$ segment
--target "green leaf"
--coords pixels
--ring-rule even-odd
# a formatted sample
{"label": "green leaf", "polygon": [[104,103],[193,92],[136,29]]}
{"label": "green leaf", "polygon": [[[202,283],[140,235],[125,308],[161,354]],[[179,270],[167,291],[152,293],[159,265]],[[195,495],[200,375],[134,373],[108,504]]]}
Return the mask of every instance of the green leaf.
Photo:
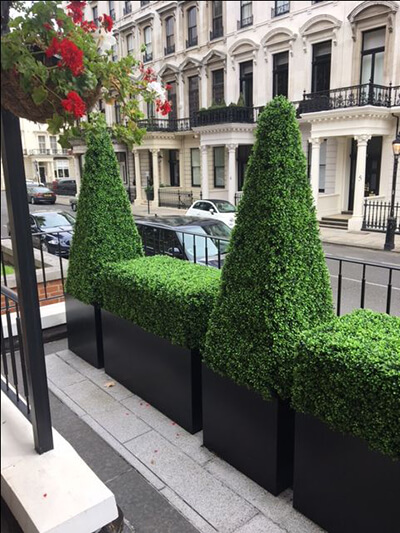
{"label": "green leaf", "polygon": [[41,86],[35,88],[32,93],[32,98],[35,104],[37,105],[41,105],[46,99],[48,95],[48,91],[43,87]]}
{"label": "green leaf", "polygon": [[54,114],[52,119],[48,119],[47,121],[48,127],[48,132],[53,135],[57,134],[60,130],[62,127],[64,123],[64,119],[62,116]]}

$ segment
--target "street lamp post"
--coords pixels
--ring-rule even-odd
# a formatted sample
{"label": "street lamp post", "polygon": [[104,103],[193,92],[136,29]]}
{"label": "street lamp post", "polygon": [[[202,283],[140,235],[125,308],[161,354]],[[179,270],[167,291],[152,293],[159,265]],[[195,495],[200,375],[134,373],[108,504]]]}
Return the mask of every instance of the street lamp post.
{"label": "street lamp post", "polygon": [[396,223],[397,221],[394,215],[395,195],[398,164],[400,153],[400,135],[397,135],[396,139],[392,143],[393,152],[394,156],[394,161],[392,182],[391,197],[390,210],[387,225],[386,237],[385,241],[384,250],[390,251],[394,249],[395,245],[394,241],[395,237]]}

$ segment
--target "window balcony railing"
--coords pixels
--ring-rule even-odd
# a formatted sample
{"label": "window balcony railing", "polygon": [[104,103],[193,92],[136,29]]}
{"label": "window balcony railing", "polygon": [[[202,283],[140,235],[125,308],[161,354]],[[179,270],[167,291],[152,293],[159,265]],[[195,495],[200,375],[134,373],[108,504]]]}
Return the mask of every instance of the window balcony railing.
{"label": "window balcony railing", "polygon": [[198,45],[198,37],[196,36],[194,37],[192,37],[186,40],[186,48],[190,48]]}
{"label": "window balcony railing", "polygon": [[223,36],[223,27],[217,27],[210,31],[210,41],[217,39]]}
{"label": "window balcony railing", "polygon": [[150,118],[138,121],[138,127],[143,128],[148,132],[178,132],[189,131],[191,128],[191,123],[189,118],[177,119],[172,117],[167,119],[155,118]]}
{"label": "window balcony railing", "polygon": [[175,44],[174,44],[164,47],[164,55],[168,55],[176,53],[175,52]]}
{"label": "window balcony railing", "polygon": [[345,108],[360,107],[369,105],[373,106],[390,108],[391,107],[400,106],[400,86],[386,86],[369,83],[342,88],[330,89],[332,90],[313,93],[304,93],[303,100],[299,103],[298,114]]}
{"label": "window balcony railing", "polygon": [[290,9],[290,2],[288,2],[281,4],[277,5],[273,8],[271,8],[271,18],[273,18],[289,13]]}
{"label": "window balcony railing", "polygon": [[143,63],[151,62],[153,59],[153,54],[151,53],[146,53],[148,52],[144,53],[143,58]]}
{"label": "window balcony railing", "polygon": [[40,148],[38,149],[33,149],[29,150],[29,155],[49,155],[47,156],[56,155],[67,155],[69,150],[65,149],[54,149],[44,148]]}
{"label": "window balcony railing", "polygon": [[227,123],[256,123],[259,113],[262,108],[235,106],[228,106],[226,107],[217,108],[205,110],[201,110],[195,113],[192,118],[192,126],[197,127],[209,125],[213,125]]}
{"label": "window balcony railing", "polygon": [[253,15],[249,16],[251,17],[244,18],[237,21],[237,28],[238,30],[252,25],[253,23]]}
{"label": "window balcony railing", "polygon": [[126,5],[123,9],[123,14],[124,16],[129,14],[132,13],[132,6],[133,5],[130,4]]}

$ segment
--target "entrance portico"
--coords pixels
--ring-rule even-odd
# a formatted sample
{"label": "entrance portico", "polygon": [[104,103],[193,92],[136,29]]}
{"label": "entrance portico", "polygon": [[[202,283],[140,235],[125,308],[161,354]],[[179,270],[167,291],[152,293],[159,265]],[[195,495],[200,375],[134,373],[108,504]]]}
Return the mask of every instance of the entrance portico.
{"label": "entrance portico", "polygon": [[[311,129],[309,141],[311,145],[311,156],[310,179],[319,220],[324,216],[338,214],[345,212],[351,215],[348,225],[349,231],[361,231],[363,219],[364,197],[371,195],[378,199],[385,197],[387,188],[385,167],[381,167],[381,152],[378,158],[373,159],[373,149],[377,144],[381,149],[382,154],[386,151],[393,136],[394,126],[394,120],[388,110],[369,106],[362,109],[343,109],[303,115],[303,120],[311,124]],[[331,156],[334,182],[328,194],[320,190],[321,169],[320,158],[322,144],[325,140],[334,141],[335,150],[326,155],[327,160]],[[366,177],[370,181],[380,174],[382,178],[378,190],[366,188]],[[374,138],[382,141],[367,145]]]}

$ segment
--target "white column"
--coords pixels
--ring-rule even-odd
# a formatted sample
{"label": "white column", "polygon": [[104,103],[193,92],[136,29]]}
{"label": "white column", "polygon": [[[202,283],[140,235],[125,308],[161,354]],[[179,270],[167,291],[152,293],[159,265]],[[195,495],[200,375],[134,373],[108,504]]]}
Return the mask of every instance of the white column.
{"label": "white column", "polygon": [[204,64],[200,77],[201,87],[201,102],[200,107],[205,108],[209,107],[208,106],[208,97],[207,99],[208,93],[208,85],[207,68]]}
{"label": "white column", "polygon": [[159,203],[159,172],[158,155],[160,150],[158,148],[154,149],[151,149],[153,164],[153,182],[154,198],[153,205],[154,207],[158,207]]}
{"label": "white column", "polygon": [[312,146],[311,163],[310,182],[316,210],[317,210],[318,206],[319,183],[320,163],[320,147],[322,140],[321,138],[311,138],[310,142]]}
{"label": "white column", "polygon": [[348,227],[349,231],[361,231],[363,216],[363,208],[365,192],[365,176],[366,168],[367,146],[368,142],[371,138],[371,135],[366,134],[353,137],[357,142],[357,153],[356,170],[355,181],[354,200],[353,215],[349,222]]}
{"label": "white column", "polygon": [[202,198],[209,198],[209,179],[208,170],[209,172],[208,165],[208,146],[200,146],[201,154],[201,176],[202,174],[201,182],[201,186]]}
{"label": "white column", "polygon": [[346,188],[345,187],[346,179],[347,147],[348,141],[347,137],[336,137],[337,149],[336,161],[335,180],[335,193],[340,195],[339,203],[339,207],[341,211],[346,210],[347,206]]}
{"label": "white column", "polygon": [[237,185],[237,173],[236,154],[236,150],[238,146],[237,144],[227,144],[228,154],[228,201],[235,205],[235,196]]}
{"label": "white column", "polygon": [[142,201],[142,184],[140,166],[140,154],[138,149],[134,149],[133,151],[134,159],[135,176],[136,190],[136,202],[139,206],[140,205]]}
{"label": "white column", "polygon": [[185,118],[185,90],[184,77],[182,73],[180,73],[177,77],[178,99],[177,108],[178,106],[177,113],[177,117],[180,119]]}

